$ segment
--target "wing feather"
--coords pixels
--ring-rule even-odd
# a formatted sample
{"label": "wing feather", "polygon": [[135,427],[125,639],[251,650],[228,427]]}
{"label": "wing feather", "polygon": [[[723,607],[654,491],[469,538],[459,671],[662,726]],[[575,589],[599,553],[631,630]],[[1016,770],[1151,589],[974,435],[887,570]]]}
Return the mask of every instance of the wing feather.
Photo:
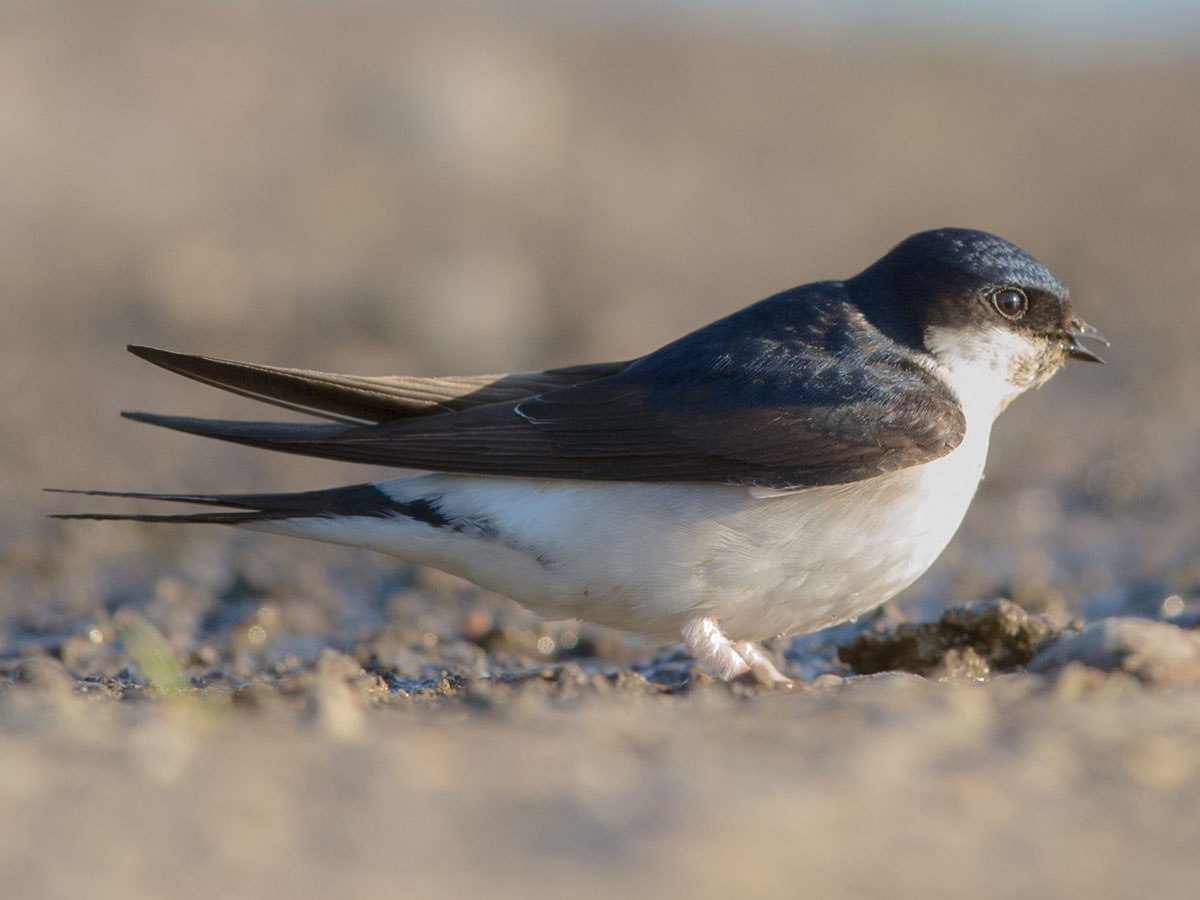
{"label": "wing feather", "polygon": [[251,446],[332,459],[465,474],[624,481],[691,481],[786,489],[853,481],[927,462],[949,452],[962,441],[966,425],[960,406],[947,385],[872,326],[846,299],[839,282],[807,286],[760,302],[628,364],[606,364],[530,374],[441,379],[363,378],[258,366],[137,348],[138,355],[185,375],[242,394],[337,420],[337,424],[238,422],[128,413],[135,420]]}
{"label": "wing feather", "polygon": [[356,376],[245,363],[130,344],[128,351],[167,370],[239,395],[303,413],[346,423],[369,424],[416,416],[451,412],[499,402],[514,402],[545,391],[608,375],[623,368],[624,362],[579,366],[538,372],[469,376],[425,377],[397,376]]}

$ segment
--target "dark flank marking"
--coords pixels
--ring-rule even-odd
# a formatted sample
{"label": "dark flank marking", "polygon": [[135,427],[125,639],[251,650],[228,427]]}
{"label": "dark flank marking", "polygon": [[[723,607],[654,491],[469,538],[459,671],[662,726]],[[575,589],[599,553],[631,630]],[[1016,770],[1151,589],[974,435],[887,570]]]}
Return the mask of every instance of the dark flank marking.
{"label": "dark flank marking", "polygon": [[407,501],[392,501],[391,512],[383,515],[400,515],[435,528],[446,529],[456,534],[469,533],[476,537],[498,538],[499,534],[493,522],[484,516],[465,516],[449,517],[442,511],[441,502],[444,498],[438,494]]}
{"label": "dark flank marking", "polygon": [[483,515],[469,515],[449,517],[442,511],[440,494],[408,501],[396,501],[389,498],[382,492],[375,490],[386,501],[373,512],[362,512],[365,502],[358,512],[347,512],[346,515],[403,516],[439,529],[445,529],[454,534],[461,534],[478,539],[498,541],[513,549],[532,556],[544,569],[553,568],[554,560],[532,547],[506,540],[491,518]]}
{"label": "dark flank marking", "polygon": [[293,501],[284,508],[266,507],[269,512],[289,513],[294,516],[353,517],[385,517],[399,515],[406,515],[439,527],[444,520],[435,521],[436,511],[422,500],[411,504],[398,502],[371,484],[365,484],[347,487],[285,495]]}
{"label": "dark flank marking", "polygon": [[455,531],[461,530],[461,526],[455,527],[450,519],[443,514],[437,502],[440,498],[420,498],[412,501],[404,502],[391,501],[391,512],[384,515],[403,515],[415,521],[423,523],[435,528],[451,527]]}
{"label": "dark flank marking", "polygon": [[513,549],[532,556],[544,569],[551,569],[555,563],[553,559],[531,547],[505,539],[493,520],[483,515],[448,517],[442,512],[440,504],[442,496],[432,496],[402,503],[393,501],[393,514],[403,515],[415,521],[422,522],[436,528],[444,528],[455,534],[465,534],[475,538],[498,541]]}

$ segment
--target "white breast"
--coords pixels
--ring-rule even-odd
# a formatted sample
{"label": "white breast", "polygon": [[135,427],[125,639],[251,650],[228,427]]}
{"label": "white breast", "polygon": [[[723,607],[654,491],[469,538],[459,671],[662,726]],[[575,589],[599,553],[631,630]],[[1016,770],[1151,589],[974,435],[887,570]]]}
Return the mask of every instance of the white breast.
{"label": "white breast", "polygon": [[850,485],[815,488],[764,498],[736,486],[612,483],[422,475],[376,483],[397,499],[434,498],[443,514],[465,523],[457,531],[400,518],[311,519],[262,523],[262,529],[333,542],[365,546],[458,574],[552,618],[579,618],[627,630],[673,638],[698,611],[716,617],[730,638],[755,640],[776,634],[811,630],[868,611],[911,583],[932,563],[957,529],[978,481],[986,448],[986,435],[968,440],[943,460]]}

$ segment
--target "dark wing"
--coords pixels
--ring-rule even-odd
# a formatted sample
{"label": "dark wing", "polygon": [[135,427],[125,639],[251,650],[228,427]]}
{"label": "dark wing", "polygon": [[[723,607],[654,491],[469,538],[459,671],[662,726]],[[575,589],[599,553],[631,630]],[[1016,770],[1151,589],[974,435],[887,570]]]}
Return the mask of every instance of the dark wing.
{"label": "dark wing", "polygon": [[966,425],[960,408],[946,385],[913,361],[845,302],[840,283],[804,287],[770,298],[687,336],[610,374],[526,397],[359,426],[212,421],[136,413],[129,418],[252,446],[327,458],[438,471],[488,475],[626,481],[684,481],[753,485],[782,489],[848,482],[923,463],[948,453],[961,441]]}
{"label": "dark wing", "polygon": [[627,365],[623,362],[588,365],[541,372],[452,377],[358,376],[259,365],[132,345],[126,348],[136,356],[184,376],[247,397],[295,411],[346,423],[367,424],[466,409],[474,406],[517,401],[545,391],[612,374]]}

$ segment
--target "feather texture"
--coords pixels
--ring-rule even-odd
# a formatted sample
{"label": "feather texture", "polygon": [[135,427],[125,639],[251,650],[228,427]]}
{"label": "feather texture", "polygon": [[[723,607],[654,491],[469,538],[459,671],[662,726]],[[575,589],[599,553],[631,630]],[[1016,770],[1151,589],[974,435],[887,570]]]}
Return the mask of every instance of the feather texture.
{"label": "feather texture", "polygon": [[126,412],[134,420],[251,446],[338,460],[466,474],[596,480],[702,482],[788,489],[855,481],[927,462],[945,455],[961,442],[966,422],[951,389],[928,369],[916,364],[848,302],[843,284],[827,281],[777,295],[712,324],[633,362],[583,366],[537,373],[445,379],[365,378],[272,368],[138,348],[133,352],[164,367],[240,394],[337,420],[338,424],[240,422]]}

